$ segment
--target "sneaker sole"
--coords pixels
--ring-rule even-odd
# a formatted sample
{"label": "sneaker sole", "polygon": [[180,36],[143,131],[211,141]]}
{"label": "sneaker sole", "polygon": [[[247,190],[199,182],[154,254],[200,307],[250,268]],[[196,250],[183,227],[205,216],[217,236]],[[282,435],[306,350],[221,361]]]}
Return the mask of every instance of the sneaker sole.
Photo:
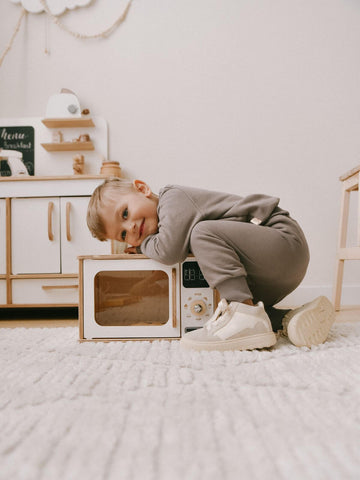
{"label": "sneaker sole", "polygon": [[298,309],[296,313],[292,314],[288,314],[289,322],[287,331],[288,337],[293,344],[297,346],[305,346],[309,347],[313,345],[317,345],[323,343],[327,338],[332,325],[335,320],[335,312],[333,306],[327,298],[323,296],[316,299],[312,302]]}
{"label": "sneaker sole", "polygon": [[227,340],[222,340],[211,342],[193,342],[185,337],[181,338],[180,343],[183,348],[200,351],[203,350],[209,351],[216,350],[222,351],[231,350],[251,350],[271,347],[276,344],[277,340],[276,335],[272,332]]}

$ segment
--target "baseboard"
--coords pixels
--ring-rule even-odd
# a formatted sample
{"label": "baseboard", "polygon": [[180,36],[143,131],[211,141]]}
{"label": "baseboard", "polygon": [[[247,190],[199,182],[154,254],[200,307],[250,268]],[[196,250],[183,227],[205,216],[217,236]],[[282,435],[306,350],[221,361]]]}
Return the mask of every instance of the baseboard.
{"label": "baseboard", "polygon": [[[327,297],[333,302],[333,285],[303,285],[305,286],[300,286],[277,305],[282,306],[287,306],[291,307],[301,305],[319,296],[323,295]],[[341,304],[343,306],[351,306],[360,305],[360,284],[355,284],[351,285],[344,285],[342,289]]]}

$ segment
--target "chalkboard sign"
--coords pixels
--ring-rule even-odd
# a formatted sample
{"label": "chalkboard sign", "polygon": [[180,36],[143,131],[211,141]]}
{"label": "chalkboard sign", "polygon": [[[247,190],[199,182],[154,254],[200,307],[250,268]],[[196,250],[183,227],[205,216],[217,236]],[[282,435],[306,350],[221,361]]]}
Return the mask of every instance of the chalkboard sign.
{"label": "chalkboard sign", "polygon": [[[14,156],[8,155],[2,155],[0,151],[0,156],[4,157],[8,156],[10,158],[2,159],[0,161],[0,176],[7,176],[16,175],[19,169],[23,169],[22,163],[25,167],[29,175],[34,175],[34,127],[30,126],[0,126],[0,149],[14,151]],[[22,160],[20,154],[22,154]]]}

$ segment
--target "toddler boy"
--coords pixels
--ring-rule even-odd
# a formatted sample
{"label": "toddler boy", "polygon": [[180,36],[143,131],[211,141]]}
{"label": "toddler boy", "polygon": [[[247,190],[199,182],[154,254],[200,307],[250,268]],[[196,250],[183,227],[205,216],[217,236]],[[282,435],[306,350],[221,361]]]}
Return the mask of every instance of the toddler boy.
{"label": "toddler boy", "polygon": [[102,241],[109,239],[125,242],[130,245],[124,252],[131,253],[142,253],[155,260],[168,265],[183,261],[190,252],[194,254],[204,276],[210,286],[218,290],[222,299],[213,315],[203,328],[185,334],[181,340],[182,347],[200,350],[240,350],[270,347],[276,343],[275,331],[283,331],[296,346],[316,345],[325,341],[335,317],[333,306],[326,297],[320,297],[295,310],[280,310],[273,307],[298,286],[304,277],[309,261],[308,245],[300,226],[286,211],[279,207],[279,198],[259,194],[242,197],[232,194],[167,184],[156,196],[148,185],[140,180],[130,181],[115,178],[107,180],[95,190],[89,203],[87,219],[88,226],[94,237]]}

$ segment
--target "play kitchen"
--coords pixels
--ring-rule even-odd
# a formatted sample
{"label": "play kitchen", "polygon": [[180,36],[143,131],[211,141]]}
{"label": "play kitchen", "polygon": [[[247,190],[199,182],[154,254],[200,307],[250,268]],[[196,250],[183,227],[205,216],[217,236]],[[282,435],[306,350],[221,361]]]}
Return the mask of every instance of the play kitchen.
{"label": "play kitchen", "polygon": [[120,255],[79,256],[79,279],[80,293],[79,316],[80,340],[133,340],[162,338],[173,339],[180,338],[184,333],[203,326],[213,313],[218,301],[218,293],[209,287],[194,257],[188,257],[184,262],[169,266],[161,264],[143,255],[120,254]]}
{"label": "play kitchen", "polygon": [[[14,308],[78,307],[78,255],[109,254],[115,250],[114,243],[100,242],[92,237],[86,225],[86,212],[90,197],[95,188],[103,182],[108,173],[100,173],[101,166],[107,158],[108,149],[107,140],[108,136],[107,123],[102,117],[90,116],[89,109],[82,109],[76,95],[67,90],[49,97],[45,117],[15,118],[0,118],[0,317],[7,310]],[[121,175],[120,167],[117,163],[117,170],[111,173]]]}

